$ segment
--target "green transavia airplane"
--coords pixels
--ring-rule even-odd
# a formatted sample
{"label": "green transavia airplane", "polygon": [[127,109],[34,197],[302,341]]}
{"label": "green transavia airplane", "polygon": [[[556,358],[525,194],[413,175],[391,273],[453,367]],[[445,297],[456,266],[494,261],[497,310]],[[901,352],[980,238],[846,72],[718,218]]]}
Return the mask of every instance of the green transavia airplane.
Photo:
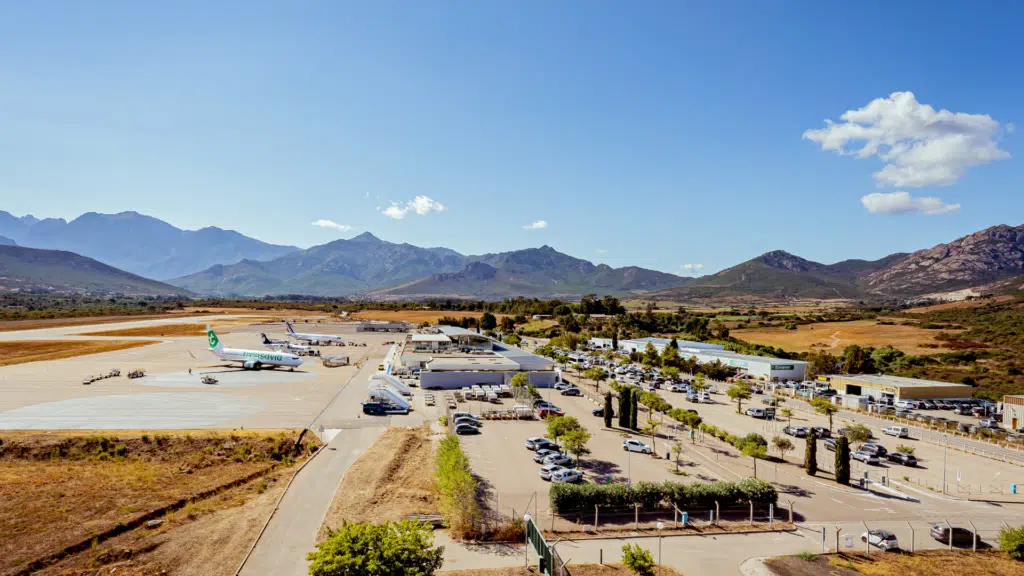
{"label": "green transavia airplane", "polygon": [[210,351],[220,359],[235,362],[241,362],[244,369],[258,370],[264,367],[274,368],[280,366],[293,368],[301,365],[303,361],[298,355],[276,351],[251,350],[227,348],[219,339],[209,324],[207,330]]}

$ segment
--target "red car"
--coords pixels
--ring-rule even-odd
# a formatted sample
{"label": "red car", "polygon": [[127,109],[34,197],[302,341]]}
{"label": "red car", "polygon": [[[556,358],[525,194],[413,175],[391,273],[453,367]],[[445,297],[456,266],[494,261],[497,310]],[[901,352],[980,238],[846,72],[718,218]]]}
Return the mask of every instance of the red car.
{"label": "red car", "polygon": [[536,412],[538,418],[543,419],[549,416],[564,416],[564,412],[558,408],[550,407],[546,407],[542,408],[538,408]]}

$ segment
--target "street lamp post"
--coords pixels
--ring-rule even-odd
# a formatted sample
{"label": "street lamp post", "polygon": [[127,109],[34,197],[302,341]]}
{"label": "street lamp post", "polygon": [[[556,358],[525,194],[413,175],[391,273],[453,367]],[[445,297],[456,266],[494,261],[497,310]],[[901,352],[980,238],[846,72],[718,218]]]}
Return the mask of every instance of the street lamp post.
{"label": "street lamp post", "polygon": [[658,546],[658,576],[661,576],[662,568],[661,570],[662,558],[661,554],[662,544],[662,531],[664,526],[662,522],[657,522],[657,528],[659,537]]}
{"label": "street lamp post", "polygon": [[631,456],[632,450],[627,449],[627,458],[628,462],[627,471],[627,486],[631,487]]}
{"label": "street lamp post", "polygon": [[943,455],[943,468],[942,491],[944,495],[947,489],[946,476],[947,453],[948,449],[948,434],[944,434],[945,441]]}
{"label": "street lamp post", "polygon": [[531,520],[531,517],[528,513],[523,515],[524,524],[526,525],[526,529],[524,531],[525,535],[524,558],[524,566],[526,570],[529,570],[529,531],[528,526]]}

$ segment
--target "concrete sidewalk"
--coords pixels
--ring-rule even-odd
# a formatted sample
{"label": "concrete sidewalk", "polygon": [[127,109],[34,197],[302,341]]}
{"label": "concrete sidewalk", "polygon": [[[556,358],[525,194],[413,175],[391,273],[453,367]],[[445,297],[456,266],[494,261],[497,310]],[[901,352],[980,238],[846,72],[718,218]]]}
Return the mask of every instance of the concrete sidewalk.
{"label": "concrete sidewalk", "polygon": [[295,478],[241,572],[245,576],[301,576],[308,573],[307,553],[314,550],[314,541],[345,472],[359,456],[381,435],[385,428],[380,426],[368,426],[343,430],[308,463]]}

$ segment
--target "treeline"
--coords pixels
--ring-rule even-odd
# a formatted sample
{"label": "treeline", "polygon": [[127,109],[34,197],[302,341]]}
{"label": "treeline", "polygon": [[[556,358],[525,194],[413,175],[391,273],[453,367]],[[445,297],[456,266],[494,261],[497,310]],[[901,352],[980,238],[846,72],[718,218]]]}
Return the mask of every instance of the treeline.
{"label": "treeline", "polygon": [[93,296],[58,294],[4,293],[0,295],[0,320],[19,320],[98,316],[145,315],[159,314],[183,308],[187,301],[178,298],[131,296]]}
{"label": "treeline", "polygon": [[707,483],[699,482],[690,484],[638,482],[631,486],[622,483],[605,485],[591,483],[579,484],[556,483],[551,486],[549,497],[552,510],[556,513],[563,514],[583,510],[592,511],[596,506],[612,508],[639,506],[646,510],[672,506],[688,511],[714,509],[718,506],[726,508],[752,503],[759,507],[777,504],[778,493],[770,483],[759,479],[748,478],[739,482],[721,481]]}

